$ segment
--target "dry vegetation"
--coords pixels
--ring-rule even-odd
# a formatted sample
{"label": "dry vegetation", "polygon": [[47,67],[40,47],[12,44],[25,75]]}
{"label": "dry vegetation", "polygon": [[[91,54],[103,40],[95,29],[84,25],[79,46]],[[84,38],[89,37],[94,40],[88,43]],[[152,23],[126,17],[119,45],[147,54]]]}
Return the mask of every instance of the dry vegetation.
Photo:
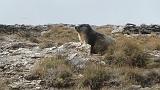
{"label": "dry vegetation", "polygon": [[77,34],[75,30],[67,27],[60,27],[56,26],[58,27],[53,27],[47,32],[42,35],[39,39],[40,45],[42,48],[46,47],[55,46],[52,44],[57,43],[59,45],[61,45],[67,42],[71,42],[78,41],[78,39]]}
{"label": "dry vegetation", "polygon": [[156,36],[150,36],[152,37],[147,37],[145,41],[146,45],[146,48],[152,50],[160,50],[160,37]]}
{"label": "dry vegetation", "polygon": [[107,81],[108,81],[113,77],[110,72],[107,72],[107,69],[103,66],[93,63],[91,63],[84,69],[80,71],[75,71],[75,69],[71,67],[71,65],[67,63],[64,59],[65,58],[60,58],[52,57],[50,58],[46,58],[42,60],[36,65],[35,66],[32,72],[33,77],[38,77],[43,80],[43,83],[41,83],[44,87],[48,87],[61,88],[73,88],[78,90],[80,89],[85,90],[85,88],[95,90],[97,90],[101,88],[106,84],[108,84]]}
{"label": "dry vegetation", "polygon": [[0,90],[9,90],[9,87],[7,85],[10,83],[5,79],[0,79]]}
{"label": "dry vegetation", "polygon": [[[55,57],[49,58],[45,58],[38,63],[35,67],[35,68],[32,72],[33,75],[43,80],[45,82],[41,83],[43,86],[59,88],[73,88],[78,90],[80,89],[84,90],[89,89],[95,90],[104,89],[104,90],[112,87],[126,88],[131,86],[132,85],[141,85],[141,87],[151,87],[160,83],[160,73],[157,72],[151,69],[155,68],[159,69],[160,63],[156,63],[157,67],[151,67],[150,64],[150,60],[151,56],[147,53],[150,51],[156,50],[160,50],[160,37],[156,36],[143,36],[131,37],[127,37],[123,35],[119,35],[121,36],[116,37],[116,43],[115,45],[110,47],[108,51],[103,60],[108,64],[104,66],[94,63],[88,64],[86,68],[84,70],[78,71],[73,70],[73,69],[70,64],[66,62],[64,57],[60,58]],[[39,43],[41,48],[56,46],[53,44],[57,43],[59,45],[60,45],[67,42],[74,41],[78,41],[77,33],[72,29],[65,27],[52,27],[49,31],[45,33],[39,38],[31,38],[31,41],[34,42]],[[109,35],[111,34],[111,30],[101,28],[97,31],[104,34]]]}
{"label": "dry vegetation", "polygon": [[110,28],[100,28],[96,30],[98,31],[97,32],[107,35],[111,35],[112,29]]}
{"label": "dry vegetation", "polygon": [[118,38],[117,37],[116,43],[115,45],[110,47],[106,55],[106,59],[105,57],[107,63],[111,64],[115,64],[119,66],[128,65],[128,66],[137,67],[145,67],[147,63],[149,56],[144,50],[145,50],[143,45],[140,43],[142,42],[134,38],[127,38],[122,36]]}
{"label": "dry vegetation", "polygon": [[23,39],[28,40],[32,42],[37,43],[40,45],[40,48],[45,48],[55,46],[55,44],[57,45],[61,45],[68,42],[75,42],[73,41],[77,42],[78,41],[77,32],[73,29],[65,26],[61,26],[57,25],[58,26],[53,26],[51,25],[48,31],[46,31],[40,34],[40,32],[37,32],[37,34],[38,35],[34,35],[36,32],[24,32],[16,33],[16,34],[18,38],[19,39]]}
{"label": "dry vegetation", "polygon": [[65,58],[57,58],[53,57],[51,58],[46,58],[40,61],[36,66],[32,72],[33,75],[38,75],[41,80],[42,78],[43,82],[41,84],[42,86],[47,87],[52,87],[62,89],[71,88],[77,90],[93,90],[108,89],[114,87],[125,88],[129,87],[133,85],[140,85],[143,87],[152,87],[152,86],[157,84],[160,83],[160,73],[157,71],[152,70],[143,68],[135,68],[128,66],[118,66],[114,65],[110,66],[101,65],[94,63],[89,63],[83,70],[76,72],[78,71],[73,70],[73,69],[70,64],[67,63],[64,59]]}
{"label": "dry vegetation", "polygon": [[38,77],[43,80],[45,81],[41,84],[44,86],[54,87],[58,88],[62,88],[69,87],[74,85],[74,83],[72,79],[73,75],[73,73],[70,66],[63,58],[64,57],[60,58],[56,57],[52,57],[50,58],[46,58],[42,60],[38,63],[37,64],[32,72],[33,75]]}
{"label": "dry vegetation", "polygon": [[105,67],[94,63],[89,63],[91,64],[88,64],[86,68],[83,70],[82,75],[83,73],[83,78],[79,81],[79,85],[82,87],[88,87],[92,90],[98,90],[104,86],[108,84],[106,83],[113,77],[111,73],[107,71]]}

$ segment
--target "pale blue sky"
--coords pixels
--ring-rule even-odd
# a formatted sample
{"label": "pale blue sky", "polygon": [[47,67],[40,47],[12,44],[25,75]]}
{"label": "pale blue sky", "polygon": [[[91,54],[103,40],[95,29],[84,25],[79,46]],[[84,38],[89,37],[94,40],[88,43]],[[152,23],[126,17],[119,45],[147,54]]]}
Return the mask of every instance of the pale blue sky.
{"label": "pale blue sky", "polygon": [[99,25],[108,24],[124,24],[128,22],[132,23],[143,24],[141,23],[149,24],[153,23],[154,24],[160,24],[160,0],[0,0],[0,23],[3,24],[36,24],[67,23],[78,24],[82,23],[86,23]]}

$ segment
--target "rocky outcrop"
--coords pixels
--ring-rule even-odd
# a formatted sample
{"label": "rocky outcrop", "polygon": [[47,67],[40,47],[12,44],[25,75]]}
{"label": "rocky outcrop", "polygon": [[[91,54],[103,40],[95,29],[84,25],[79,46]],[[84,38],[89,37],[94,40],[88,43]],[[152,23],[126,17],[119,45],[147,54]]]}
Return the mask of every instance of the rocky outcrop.
{"label": "rocky outcrop", "polygon": [[59,47],[55,50],[53,52],[58,55],[61,55],[67,57],[67,61],[68,59],[70,63],[75,66],[80,68],[84,67],[84,66],[87,61],[88,60],[89,60],[90,49],[90,45],[87,44],[85,45],[80,46],[80,43],[70,42],[71,43],[67,43]]}
{"label": "rocky outcrop", "polygon": [[[32,36],[40,36],[40,33],[43,32],[44,32],[50,29],[50,28],[57,27],[62,27],[73,28],[76,26],[73,24],[57,24],[43,25],[39,25],[35,26],[31,25],[17,25],[19,24],[11,25],[6,25],[0,24],[0,33],[10,34],[19,33]],[[112,34],[118,33],[129,34],[151,34],[152,32],[155,33],[159,34],[160,32],[160,25],[155,24],[149,25],[143,24],[139,25],[139,26],[134,24],[128,23],[127,24],[123,26],[121,25],[108,25],[98,26],[92,25],[93,28],[100,29],[110,29],[112,30]]]}
{"label": "rocky outcrop", "polygon": [[160,25],[149,25],[143,24],[139,26],[136,26],[138,25],[128,23],[128,25],[127,23],[124,27],[123,33],[126,34],[147,34],[156,33],[160,33]]}
{"label": "rocky outcrop", "polygon": [[22,36],[23,35],[25,37],[31,37],[29,36],[35,37],[40,36],[41,32],[48,30],[48,25],[40,25],[36,26],[30,25],[17,25],[19,24],[13,25],[2,25],[1,23],[0,28],[0,34],[5,34],[9,35],[14,34],[18,34]]}
{"label": "rocky outcrop", "polygon": [[26,75],[28,75],[34,66],[34,64],[43,58],[48,57],[52,57],[56,55],[58,55],[65,56],[67,61],[69,62],[73,65],[78,68],[83,68],[87,62],[91,59],[91,56],[89,55],[90,51],[90,45],[82,45],[81,47],[79,42],[70,42],[58,47],[56,46],[55,46],[48,48],[47,48],[42,49],[41,47],[40,49],[38,44],[29,42],[27,41],[21,42],[23,41],[14,40],[13,35],[5,35],[1,41],[0,50],[0,78],[5,78],[9,79],[10,83],[8,86],[12,89],[16,89],[20,90],[29,89],[36,90],[41,88],[41,86],[39,83],[42,81],[40,80],[28,80],[26,77]]}

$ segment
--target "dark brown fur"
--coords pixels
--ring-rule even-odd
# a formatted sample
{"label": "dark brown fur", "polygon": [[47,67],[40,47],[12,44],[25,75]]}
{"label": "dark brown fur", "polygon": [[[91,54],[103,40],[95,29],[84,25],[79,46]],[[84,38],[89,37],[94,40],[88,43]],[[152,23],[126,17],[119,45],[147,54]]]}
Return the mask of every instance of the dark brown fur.
{"label": "dark brown fur", "polygon": [[75,27],[75,28],[78,33],[79,34],[81,43],[86,43],[91,45],[91,54],[101,54],[103,55],[109,46],[109,45],[113,44],[114,40],[114,39],[108,36],[106,36],[93,30],[89,24],[82,24],[80,25]]}

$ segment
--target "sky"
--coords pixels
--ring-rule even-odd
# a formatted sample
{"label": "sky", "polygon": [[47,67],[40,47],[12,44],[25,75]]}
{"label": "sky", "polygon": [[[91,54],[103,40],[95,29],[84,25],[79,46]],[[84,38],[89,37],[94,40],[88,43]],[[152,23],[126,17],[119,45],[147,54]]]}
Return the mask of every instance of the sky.
{"label": "sky", "polygon": [[144,24],[160,24],[160,0],[0,0],[0,24],[31,24],[35,25],[42,24],[54,24],[58,23],[73,24],[79,24],[86,23],[90,24],[99,25],[114,24],[123,25],[127,23]]}

